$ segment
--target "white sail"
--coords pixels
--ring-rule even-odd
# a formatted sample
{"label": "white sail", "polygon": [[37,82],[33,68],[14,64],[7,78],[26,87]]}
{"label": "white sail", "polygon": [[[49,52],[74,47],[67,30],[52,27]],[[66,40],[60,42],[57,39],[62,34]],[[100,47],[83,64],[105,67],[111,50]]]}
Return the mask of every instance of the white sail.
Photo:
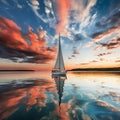
{"label": "white sail", "polygon": [[55,69],[59,69],[60,71],[64,71],[65,70],[63,58],[61,47],[60,38],[60,34],[59,36],[59,40],[58,53],[56,61],[54,68]]}

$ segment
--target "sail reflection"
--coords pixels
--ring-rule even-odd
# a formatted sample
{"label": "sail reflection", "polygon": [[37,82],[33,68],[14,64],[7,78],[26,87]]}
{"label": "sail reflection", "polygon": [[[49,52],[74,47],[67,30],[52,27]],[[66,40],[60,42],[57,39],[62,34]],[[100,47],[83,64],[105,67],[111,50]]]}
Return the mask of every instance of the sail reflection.
{"label": "sail reflection", "polygon": [[67,103],[62,102],[63,92],[64,94],[64,88],[65,80],[67,80],[67,76],[65,75],[57,75],[53,74],[55,75],[52,74],[52,78],[54,79],[56,85],[57,93],[59,97],[58,101],[58,105],[56,102],[55,107],[55,109],[54,114],[55,112],[56,116],[59,116],[55,119],[60,120],[70,120],[69,112],[70,108],[71,108],[69,104]]}
{"label": "sail reflection", "polygon": [[56,86],[59,97],[59,105],[60,107],[62,96],[63,96],[64,84],[64,83],[67,78],[67,76],[65,75],[52,75],[53,80],[54,79]]}

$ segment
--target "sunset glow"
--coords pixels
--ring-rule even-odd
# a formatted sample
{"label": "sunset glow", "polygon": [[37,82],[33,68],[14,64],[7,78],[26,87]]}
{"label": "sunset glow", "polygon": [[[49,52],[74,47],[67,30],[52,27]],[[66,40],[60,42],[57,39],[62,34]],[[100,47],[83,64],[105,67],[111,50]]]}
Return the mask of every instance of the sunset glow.
{"label": "sunset glow", "polygon": [[65,1],[57,0],[42,0],[23,0],[21,1],[17,0],[5,1],[1,0],[0,3],[0,70],[51,70],[54,66],[57,55],[58,33],[61,33],[61,43],[63,55],[64,60],[66,69],[81,68],[109,68],[120,67],[120,14],[120,0],[108,0],[110,1],[102,0],[63,0]]}

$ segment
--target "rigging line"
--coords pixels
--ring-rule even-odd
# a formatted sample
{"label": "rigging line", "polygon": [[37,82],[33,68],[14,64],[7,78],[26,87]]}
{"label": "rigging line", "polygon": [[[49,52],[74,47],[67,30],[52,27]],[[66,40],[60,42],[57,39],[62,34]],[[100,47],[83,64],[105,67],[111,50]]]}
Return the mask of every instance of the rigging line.
{"label": "rigging line", "polygon": [[60,69],[60,56],[61,58],[60,53],[60,32],[59,35],[59,71]]}

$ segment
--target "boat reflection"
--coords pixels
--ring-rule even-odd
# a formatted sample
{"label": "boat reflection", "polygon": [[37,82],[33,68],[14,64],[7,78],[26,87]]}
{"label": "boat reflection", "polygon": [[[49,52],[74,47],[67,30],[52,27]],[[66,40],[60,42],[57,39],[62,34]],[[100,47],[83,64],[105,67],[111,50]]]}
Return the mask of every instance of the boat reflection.
{"label": "boat reflection", "polygon": [[64,83],[67,78],[66,74],[64,75],[54,75],[53,73],[52,78],[54,79],[56,86],[59,97],[59,107],[61,103],[61,99],[63,95],[64,85]]}
{"label": "boat reflection", "polygon": [[70,117],[69,112],[71,108],[71,105],[69,103],[63,102],[62,103],[62,98],[64,93],[64,89],[65,85],[64,87],[65,81],[66,79],[67,81],[67,77],[66,74],[62,75],[54,75],[56,74],[52,75],[52,77],[54,80],[56,85],[57,93],[59,97],[58,99],[58,103],[55,103],[55,108],[54,113],[56,117],[57,115],[57,117],[53,119],[58,120],[70,120]]}

